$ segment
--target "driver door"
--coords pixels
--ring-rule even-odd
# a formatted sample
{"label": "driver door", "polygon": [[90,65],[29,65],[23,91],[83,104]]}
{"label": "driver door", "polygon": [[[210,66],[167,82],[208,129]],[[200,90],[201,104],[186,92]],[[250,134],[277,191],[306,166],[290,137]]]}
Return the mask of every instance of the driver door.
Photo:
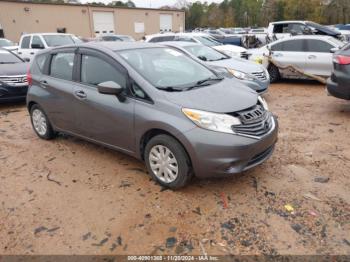
{"label": "driver door", "polygon": [[102,94],[98,92],[97,85],[107,81],[113,81],[117,83],[127,91],[128,84],[129,80],[127,70],[120,65],[117,61],[108,56],[96,51],[80,49],[79,52],[80,67],[77,71],[79,82],[73,87],[73,93],[76,99],[75,108],[76,119],[78,127],[78,134],[84,137],[125,151],[131,153],[135,151],[134,134],[134,100],[127,97],[123,101],[114,95]]}

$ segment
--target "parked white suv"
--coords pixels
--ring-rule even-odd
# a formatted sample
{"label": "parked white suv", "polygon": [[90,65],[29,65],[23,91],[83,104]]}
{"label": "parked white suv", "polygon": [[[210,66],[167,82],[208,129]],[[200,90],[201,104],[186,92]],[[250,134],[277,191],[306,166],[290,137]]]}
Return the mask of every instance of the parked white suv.
{"label": "parked white suv", "polygon": [[156,43],[170,41],[177,41],[190,42],[202,44],[208,46],[226,54],[231,57],[248,59],[248,54],[247,49],[242,47],[233,45],[228,45],[230,44],[225,45],[217,41],[209,35],[205,33],[167,33],[163,34],[157,34],[145,36],[144,40],[145,42]]}
{"label": "parked white suv", "polygon": [[18,55],[22,57],[23,59],[27,59],[31,60],[34,56],[39,50],[57,46],[68,45],[75,44],[74,35],[70,34],[54,33],[37,33],[33,34],[26,34],[22,35],[20,41],[18,51]]}
{"label": "parked white suv", "polygon": [[275,82],[281,78],[305,78],[298,73],[291,70],[281,70],[268,61],[267,57],[271,52],[271,58],[280,65],[283,66],[291,65],[302,70],[306,73],[324,77],[328,77],[332,74],[333,66],[332,60],[333,58],[333,53],[344,47],[345,43],[334,38],[327,36],[304,35],[302,36],[297,36],[281,39],[258,49],[251,49],[250,51],[252,55],[250,59],[254,61],[263,60],[263,64],[269,71],[271,82]]}

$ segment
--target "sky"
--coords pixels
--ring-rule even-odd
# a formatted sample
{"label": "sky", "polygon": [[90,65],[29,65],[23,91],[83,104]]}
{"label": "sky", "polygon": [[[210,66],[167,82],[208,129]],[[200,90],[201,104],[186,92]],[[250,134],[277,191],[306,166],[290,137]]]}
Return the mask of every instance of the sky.
{"label": "sky", "polygon": [[[174,0],[132,0],[136,5],[138,7],[156,8],[167,5],[173,5],[178,1]],[[114,1],[112,0],[79,0],[83,3],[96,1],[97,2],[101,2],[108,3]],[[215,3],[222,2],[222,0],[200,0],[200,2],[203,2],[207,1],[208,3],[213,2],[217,2]],[[187,0],[190,2],[194,2],[199,0]],[[126,2],[126,0],[123,1]]]}

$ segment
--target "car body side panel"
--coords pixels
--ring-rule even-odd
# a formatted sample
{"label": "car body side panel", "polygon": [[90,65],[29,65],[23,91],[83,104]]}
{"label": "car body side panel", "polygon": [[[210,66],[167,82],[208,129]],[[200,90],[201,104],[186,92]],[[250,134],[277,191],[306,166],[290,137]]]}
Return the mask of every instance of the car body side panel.
{"label": "car body side panel", "polygon": [[307,52],[306,61],[306,68],[305,72],[311,74],[329,77],[331,74],[333,66],[332,65],[332,60],[333,54],[331,53],[310,52],[309,52]]}
{"label": "car body side panel", "polygon": [[87,95],[84,99],[74,96],[74,101],[73,105],[76,118],[77,133],[83,136],[127,151],[134,152],[135,150],[133,141],[134,139],[134,100],[128,98],[124,101],[120,101],[116,96],[112,95],[100,94],[96,87],[76,83],[74,87],[74,93],[81,90]]}

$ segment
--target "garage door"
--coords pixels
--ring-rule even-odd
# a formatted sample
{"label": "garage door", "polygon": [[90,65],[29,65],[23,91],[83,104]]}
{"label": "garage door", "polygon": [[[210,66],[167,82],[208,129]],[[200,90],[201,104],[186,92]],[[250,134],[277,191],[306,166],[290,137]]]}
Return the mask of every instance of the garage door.
{"label": "garage door", "polygon": [[93,19],[94,31],[96,36],[103,34],[111,33],[115,33],[114,20],[114,13],[112,12],[93,12]]}
{"label": "garage door", "polygon": [[160,31],[163,32],[172,31],[172,15],[165,14],[161,14],[160,17]]}

